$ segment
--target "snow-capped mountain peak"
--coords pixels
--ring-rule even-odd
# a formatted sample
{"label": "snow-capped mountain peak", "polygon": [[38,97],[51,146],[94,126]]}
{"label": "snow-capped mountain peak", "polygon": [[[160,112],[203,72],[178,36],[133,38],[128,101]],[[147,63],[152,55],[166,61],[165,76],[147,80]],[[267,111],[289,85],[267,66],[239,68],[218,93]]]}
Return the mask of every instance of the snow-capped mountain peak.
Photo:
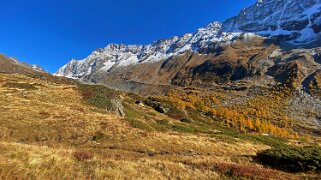
{"label": "snow-capped mountain peak", "polygon": [[295,44],[300,44],[309,42],[314,40],[320,35],[321,27],[321,0],[268,0],[261,0],[254,5],[242,10],[239,15],[226,20],[223,24],[225,31],[233,31],[254,32],[257,34],[265,36],[286,36],[289,42]]}
{"label": "snow-capped mountain peak", "polygon": [[229,43],[236,37],[241,35],[243,33],[226,33],[222,32],[222,23],[218,22],[213,22],[208,25],[198,29],[195,33],[188,33],[182,36],[176,36],[166,39],[159,40],[147,45],[135,45],[113,44],[109,44],[104,48],[98,49],[85,59],[78,61],[74,59],[57,71],[55,75],[73,78],[79,78],[90,74],[94,71],[109,71],[111,68],[116,67],[127,66],[132,64],[152,62],[159,61],[175,55],[179,55],[187,51],[198,51],[201,49],[205,49],[218,43]]}
{"label": "snow-capped mountain peak", "polygon": [[187,51],[192,51],[200,53],[207,49],[212,49],[221,44],[229,44],[239,37],[243,37],[264,36],[268,37],[275,36],[281,36],[290,43],[295,44],[300,44],[310,42],[320,38],[321,34],[321,0],[259,0],[253,5],[241,11],[238,16],[233,17],[223,22],[213,22],[199,29],[193,33],[188,33],[182,36],[175,36],[168,39],[164,39],[156,41],[148,45],[136,45],[110,44],[104,48],[98,49],[85,59],[78,61],[74,59],[57,71],[55,75],[66,76],[72,78],[80,78],[98,71],[107,72],[116,67],[120,67],[135,64],[159,61],[174,56],[182,54]]}
{"label": "snow-capped mountain peak", "polygon": [[47,71],[42,67],[38,65],[34,64],[33,65],[29,65],[29,67],[30,67],[34,70],[40,72],[47,73]]}

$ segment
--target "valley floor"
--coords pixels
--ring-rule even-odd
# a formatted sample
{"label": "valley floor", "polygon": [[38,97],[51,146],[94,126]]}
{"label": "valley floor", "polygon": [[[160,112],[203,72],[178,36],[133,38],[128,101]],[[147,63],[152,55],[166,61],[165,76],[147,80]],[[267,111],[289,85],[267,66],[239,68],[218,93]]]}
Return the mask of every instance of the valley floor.
{"label": "valley floor", "polygon": [[[125,118],[121,118],[111,113],[105,112],[85,103],[76,85],[64,84],[57,84],[43,80],[35,79],[19,75],[0,75],[0,179],[104,179],[108,178],[119,179],[219,179],[232,177],[250,179],[287,179],[318,178],[314,175],[296,175],[266,168],[255,163],[252,158],[258,151],[271,148],[262,143],[226,136],[201,133],[189,133],[174,131],[143,130],[134,126]],[[166,118],[164,114],[157,113],[147,107],[143,107],[141,112],[152,114],[159,120]]]}

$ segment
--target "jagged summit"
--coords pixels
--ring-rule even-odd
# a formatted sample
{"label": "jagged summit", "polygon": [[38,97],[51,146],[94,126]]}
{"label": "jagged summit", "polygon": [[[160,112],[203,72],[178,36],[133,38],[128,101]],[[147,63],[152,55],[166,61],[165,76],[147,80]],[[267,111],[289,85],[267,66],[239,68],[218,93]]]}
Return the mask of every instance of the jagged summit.
{"label": "jagged summit", "polygon": [[[245,33],[239,32],[222,32],[222,23],[218,22],[213,22],[208,25],[198,29],[195,33],[188,33],[182,36],[175,36],[171,38],[155,41],[148,45],[134,45],[114,44],[110,44],[105,47],[95,51],[85,59],[78,61],[74,59],[57,71],[55,75],[73,78],[80,78],[85,75],[89,75],[94,71],[107,71],[114,67],[125,66],[133,64],[148,62],[153,62],[165,59],[175,55],[180,55],[187,51],[193,51],[198,52],[213,47],[219,43],[222,44],[226,44],[231,43],[233,39],[235,39]],[[255,36],[251,33],[247,33],[247,36]]]}
{"label": "jagged summit", "polygon": [[321,0],[261,0],[255,4],[241,11],[238,16],[233,17],[225,21],[223,24],[225,31],[233,31],[254,32],[261,35],[268,36],[286,36],[288,41],[295,44],[306,43],[314,40],[320,35],[321,29]]}
{"label": "jagged summit", "polygon": [[208,49],[213,49],[219,45],[225,44],[229,44],[240,37],[247,37],[260,36],[271,37],[276,36],[281,37],[286,41],[293,44],[299,44],[306,43],[320,39],[321,33],[321,0],[260,0],[253,5],[241,11],[239,15],[226,20],[225,22],[213,22],[199,29],[193,33],[188,33],[182,36],[175,36],[168,39],[159,40],[147,45],[135,45],[111,44],[104,48],[98,49],[85,59],[79,61],[73,60],[58,70],[55,75],[73,78],[80,78],[98,71],[107,72],[116,67],[121,67],[139,63],[154,62],[166,59],[170,57],[183,54],[187,51],[191,51],[201,53],[206,53]]}

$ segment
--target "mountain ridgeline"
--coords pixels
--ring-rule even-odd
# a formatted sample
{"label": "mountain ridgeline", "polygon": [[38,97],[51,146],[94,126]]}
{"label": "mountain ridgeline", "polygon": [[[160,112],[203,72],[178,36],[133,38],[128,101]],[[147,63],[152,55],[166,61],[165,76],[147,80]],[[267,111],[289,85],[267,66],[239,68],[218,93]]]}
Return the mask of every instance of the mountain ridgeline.
{"label": "mountain ridgeline", "polygon": [[32,65],[25,63],[20,62],[14,58],[10,58],[4,55],[0,54],[0,64],[1,68],[0,69],[0,73],[5,73],[14,74],[16,73],[28,75],[26,74],[30,74],[29,75],[37,72],[40,73],[45,73],[47,72],[43,68],[38,65]]}
{"label": "mountain ridgeline", "polygon": [[147,45],[135,45],[111,44],[104,48],[98,49],[83,60],[72,60],[61,68],[53,75],[45,72],[38,66],[23,63],[0,54],[0,179],[166,179],[320,179],[321,163],[321,0],[260,0],[253,5],[243,10],[238,15],[223,22],[213,22],[193,33],[156,41]]}
{"label": "mountain ridgeline", "polygon": [[56,75],[69,77],[78,79],[96,81],[100,81],[106,77],[97,78],[95,74],[109,74],[108,77],[113,76],[113,72],[120,68],[136,65],[151,63],[156,63],[183,55],[189,52],[197,54],[224,53],[220,50],[232,45],[238,41],[251,41],[254,39],[264,39],[261,45],[266,47],[268,39],[274,39],[274,43],[278,45],[282,45],[282,48],[305,47],[315,47],[320,44],[321,26],[321,4],[320,0],[307,0],[303,1],[297,0],[278,0],[266,1],[258,1],[258,2],[252,6],[241,11],[239,15],[226,20],[225,22],[213,22],[206,26],[199,29],[193,33],[188,33],[182,36],[177,36],[167,39],[156,41],[148,45],[133,45],[111,44],[104,48],[94,51],[91,55],[84,59],[78,61],[74,59],[57,71]]}
{"label": "mountain ridgeline", "polygon": [[86,83],[103,84],[115,89],[150,96],[167,94],[173,89],[191,87],[195,87],[211,91],[222,92],[229,95],[232,99],[225,101],[225,107],[229,107],[252,102],[252,98],[272,95],[276,92],[286,92],[284,108],[284,113],[303,127],[316,130],[321,127],[321,74],[321,0],[260,0],[253,5],[241,11],[237,16],[230,18],[223,22],[214,22],[197,30],[196,32],[156,41],[148,45],[135,45],[111,44],[104,48],[96,50],[89,56],[82,60],[72,60],[57,71],[54,75],[77,79]]}

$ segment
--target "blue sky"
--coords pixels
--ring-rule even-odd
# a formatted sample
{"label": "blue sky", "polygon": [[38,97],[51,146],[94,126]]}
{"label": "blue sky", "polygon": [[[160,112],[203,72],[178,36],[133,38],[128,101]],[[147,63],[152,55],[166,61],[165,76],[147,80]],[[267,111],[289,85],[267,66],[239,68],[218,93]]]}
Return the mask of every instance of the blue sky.
{"label": "blue sky", "polygon": [[193,32],[197,29],[213,21],[217,20],[221,21],[234,15],[238,14],[240,10],[256,2],[256,0],[0,0],[0,52],[9,56],[31,64],[39,64],[52,73],[67,62],[72,58],[81,59],[86,57],[94,50],[98,48],[104,47],[109,43],[142,44],[147,44],[155,40],[166,38],[176,35],[181,35],[188,32]]}

